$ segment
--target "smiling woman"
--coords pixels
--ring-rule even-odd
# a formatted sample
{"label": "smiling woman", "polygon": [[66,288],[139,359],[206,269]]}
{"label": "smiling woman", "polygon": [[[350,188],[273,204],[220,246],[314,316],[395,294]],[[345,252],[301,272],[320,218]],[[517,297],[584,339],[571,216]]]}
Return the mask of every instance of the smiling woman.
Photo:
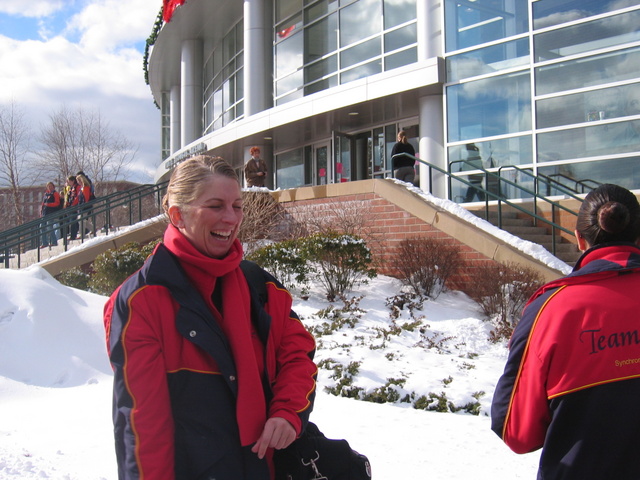
{"label": "smiling woman", "polygon": [[303,430],[308,420],[315,394],[314,340],[291,309],[292,297],[277,280],[263,270],[267,299],[262,312],[252,319],[252,297],[240,264],[244,253],[237,236],[243,218],[241,190],[234,169],[220,158],[196,156],[178,165],[172,174],[163,204],[171,222],[165,233],[164,238],[139,272],[133,275],[116,290],[104,308],[110,360],[114,369],[114,427],[120,479],[231,478],[241,480],[270,480],[274,478],[273,450],[287,447]]}

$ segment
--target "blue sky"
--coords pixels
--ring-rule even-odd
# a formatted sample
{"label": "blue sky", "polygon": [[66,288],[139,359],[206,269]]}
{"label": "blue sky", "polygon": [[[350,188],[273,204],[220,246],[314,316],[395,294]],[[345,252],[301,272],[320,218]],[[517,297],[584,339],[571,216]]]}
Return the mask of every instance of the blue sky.
{"label": "blue sky", "polygon": [[113,129],[123,133],[138,148],[133,181],[152,182],[154,169],[160,162],[160,136],[159,115],[149,88],[145,83],[142,68],[144,45],[162,5],[162,0],[0,0],[0,106],[13,102],[25,113],[32,127],[32,136],[36,137],[40,126],[46,123],[50,115],[64,106],[71,109],[80,108],[98,111]]}

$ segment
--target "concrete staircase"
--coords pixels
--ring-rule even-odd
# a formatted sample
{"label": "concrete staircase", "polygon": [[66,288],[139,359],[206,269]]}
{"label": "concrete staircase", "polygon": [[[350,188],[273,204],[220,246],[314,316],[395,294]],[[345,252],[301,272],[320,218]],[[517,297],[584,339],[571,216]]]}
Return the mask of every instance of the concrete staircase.
{"label": "concrete staircase", "polygon": [[[553,254],[553,247],[552,236],[546,226],[535,226],[533,217],[523,217],[514,211],[502,211],[502,229],[520,238],[540,245]],[[574,266],[581,253],[578,249],[576,243],[571,242],[565,238],[556,237],[557,239],[555,256],[569,265]],[[492,224],[498,226],[498,213],[494,211],[490,211],[488,221]],[[474,211],[474,213],[482,218],[485,218],[485,211]],[[545,224],[539,221],[539,225],[545,225]]]}

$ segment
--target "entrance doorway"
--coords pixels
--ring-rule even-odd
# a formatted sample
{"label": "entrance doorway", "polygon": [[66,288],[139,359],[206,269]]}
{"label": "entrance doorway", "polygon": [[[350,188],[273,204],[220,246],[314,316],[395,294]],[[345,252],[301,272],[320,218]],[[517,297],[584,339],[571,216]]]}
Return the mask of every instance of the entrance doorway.
{"label": "entrance doorway", "polygon": [[328,141],[314,145],[313,152],[313,157],[312,161],[313,165],[312,169],[313,173],[313,185],[323,185],[331,183],[331,175],[329,162],[330,142]]}
{"label": "entrance doorway", "polygon": [[377,178],[383,178],[391,175],[391,168],[387,153],[384,128],[380,127],[355,134],[348,134],[341,132],[334,132],[335,155],[334,159],[336,182],[341,182]]}

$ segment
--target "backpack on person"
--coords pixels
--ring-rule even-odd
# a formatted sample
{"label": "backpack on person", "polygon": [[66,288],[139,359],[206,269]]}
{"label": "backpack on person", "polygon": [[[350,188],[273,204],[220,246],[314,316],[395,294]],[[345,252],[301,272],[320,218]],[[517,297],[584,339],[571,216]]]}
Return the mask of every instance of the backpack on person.
{"label": "backpack on person", "polygon": [[[275,480],[311,480],[315,479],[334,480],[371,480],[371,467],[368,458],[352,449],[346,439],[328,439],[313,422],[308,422],[306,427],[301,436],[286,448],[274,452]],[[256,300],[261,309],[269,299],[262,269],[255,263],[242,259],[240,266],[246,278],[252,298]],[[256,319],[260,312],[254,311],[255,302],[252,302],[252,321],[257,325]],[[259,336],[265,345],[268,331],[258,331]]]}

